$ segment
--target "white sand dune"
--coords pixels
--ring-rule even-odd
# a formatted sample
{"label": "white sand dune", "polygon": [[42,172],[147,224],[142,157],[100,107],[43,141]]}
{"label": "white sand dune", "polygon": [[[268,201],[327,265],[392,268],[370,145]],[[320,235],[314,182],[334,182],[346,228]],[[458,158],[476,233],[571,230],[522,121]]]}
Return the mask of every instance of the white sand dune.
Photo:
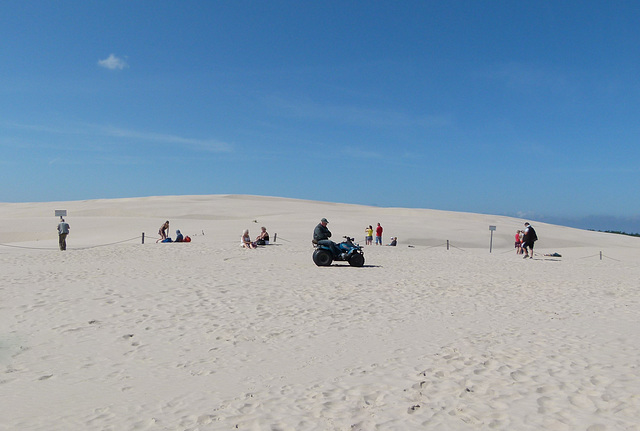
{"label": "white sand dune", "polygon": [[[254,196],[184,196],[46,203],[0,204],[0,430],[443,430],[490,429],[515,430],[639,430],[640,404],[640,289],[640,239],[531,222],[539,234],[535,260],[523,260],[513,252],[513,234],[526,221],[498,216],[411,209],[382,208]],[[321,216],[329,219],[334,238],[349,234],[362,241],[365,225],[382,223],[385,237],[399,236],[399,247],[365,247],[366,267],[356,269],[342,263],[320,269],[311,261],[311,232]],[[240,233],[247,227],[255,237],[263,224],[277,239],[276,244],[254,250],[239,248]],[[155,244],[157,229],[166,220],[194,240],[189,244]],[[71,229],[66,253],[57,250],[55,209],[68,209]],[[489,225],[497,226],[489,254]],[[563,258],[544,257],[557,251]]]}

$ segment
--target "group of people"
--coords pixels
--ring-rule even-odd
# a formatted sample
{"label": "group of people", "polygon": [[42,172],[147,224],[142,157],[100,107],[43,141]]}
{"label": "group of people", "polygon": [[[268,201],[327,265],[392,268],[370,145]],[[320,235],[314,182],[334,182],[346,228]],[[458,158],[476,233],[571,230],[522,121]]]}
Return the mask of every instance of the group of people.
{"label": "group of people", "polygon": [[[365,245],[373,245],[373,235],[374,231],[373,227],[370,225],[365,228]],[[382,245],[382,237],[383,229],[380,223],[377,223],[375,230],[375,245]]]}
{"label": "group of people", "polygon": [[251,241],[251,238],[249,234],[249,230],[245,229],[242,234],[241,241],[241,246],[245,248],[251,249],[255,249],[259,245],[268,245],[270,240],[269,234],[264,226],[261,229],[261,233],[256,237],[255,241]]}
{"label": "group of people", "polygon": [[[534,244],[538,239],[535,229],[526,221],[524,230],[517,230],[515,237],[515,248],[518,255],[524,254],[523,259],[529,258],[532,259],[534,254]],[[320,223],[315,227],[313,235],[313,242],[316,244],[323,244],[329,246],[332,250],[337,250],[336,244],[330,240],[331,233],[327,227],[328,222],[326,218],[322,218]],[[244,230],[241,237],[241,246],[245,248],[254,249],[259,245],[269,245],[269,235],[265,227],[261,227],[261,232],[252,242],[248,228]],[[159,229],[160,238],[155,242],[186,242],[190,242],[190,237],[184,237],[180,230],[176,230],[176,239],[173,241],[168,237],[169,221],[167,220]],[[70,231],[70,226],[61,216],[60,221],[57,227],[59,238],[59,247],[61,251],[66,250],[66,239]],[[373,227],[370,225],[364,229],[366,234],[365,245],[373,245]],[[383,229],[379,222],[375,230],[376,245],[382,245],[382,235]],[[387,246],[397,246],[398,237],[391,237],[391,241]]]}
{"label": "group of people", "polygon": [[515,237],[515,243],[516,255],[524,254],[523,259],[529,258],[532,259],[534,254],[534,244],[538,239],[537,235],[534,228],[526,221],[524,230],[517,230]]}
{"label": "group of people", "polygon": [[[365,228],[365,245],[373,245],[374,232],[374,228],[370,225]],[[382,238],[383,228],[379,222],[375,229],[375,245],[382,245]],[[397,246],[397,237],[391,237],[391,242],[387,246]]]}
{"label": "group of people", "polygon": [[172,240],[168,235],[169,227],[169,222],[168,220],[160,227],[159,232],[160,238],[155,242],[190,242],[191,238],[188,236],[185,237],[180,230],[176,230],[176,239]]}
{"label": "group of people", "polygon": [[[312,243],[319,245],[324,245],[330,248],[335,254],[339,254],[340,251],[336,243],[329,239],[332,235],[327,226],[328,222],[327,218],[322,218],[319,224],[314,228]],[[364,229],[366,234],[365,244],[370,245],[372,244],[373,229],[371,225]],[[382,233],[383,229],[378,222],[376,232],[376,245],[382,245]],[[392,237],[389,246],[397,246],[397,237]]]}
{"label": "group of people", "polygon": [[[261,232],[256,239],[252,242],[248,228],[244,230],[241,237],[241,245],[245,248],[254,249],[261,245],[265,245],[269,244],[270,237],[265,227],[261,227]],[[184,237],[180,230],[176,230],[176,239],[173,241],[168,236],[169,222],[168,220],[160,227],[159,232],[160,237],[156,242],[189,242],[191,241],[190,237]]]}

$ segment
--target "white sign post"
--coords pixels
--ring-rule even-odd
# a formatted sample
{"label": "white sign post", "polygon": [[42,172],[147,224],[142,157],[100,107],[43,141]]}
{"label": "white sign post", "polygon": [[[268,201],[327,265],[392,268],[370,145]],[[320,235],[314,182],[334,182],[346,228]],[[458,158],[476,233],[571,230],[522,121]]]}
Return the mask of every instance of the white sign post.
{"label": "white sign post", "polygon": [[55,210],[55,216],[60,218],[68,216],[67,215],[67,210]]}
{"label": "white sign post", "polygon": [[490,254],[492,251],[492,245],[493,233],[496,229],[496,226],[490,224],[489,229],[491,233],[490,246]]}

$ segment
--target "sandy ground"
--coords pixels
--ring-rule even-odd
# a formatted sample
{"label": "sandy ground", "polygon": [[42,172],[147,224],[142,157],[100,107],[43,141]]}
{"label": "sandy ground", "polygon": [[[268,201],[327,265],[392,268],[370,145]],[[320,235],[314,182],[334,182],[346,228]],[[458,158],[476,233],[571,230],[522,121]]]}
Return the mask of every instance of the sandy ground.
{"label": "sandy ground", "polygon": [[[640,294],[640,239],[531,222],[539,234],[535,258],[524,260],[513,252],[513,234],[526,221],[499,216],[394,208],[383,208],[250,196],[185,196],[51,203],[0,204],[0,430],[491,430],[640,430]],[[334,238],[349,234],[364,244],[364,226],[381,222],[386,244],[391,236],[400,237],[399,247],[365,246],[366,266],[357,269],[340,262],[323,269],[312,264],[311,232],[322,216],[329,219]],[[277,243],[254,250],[241,249],[238,242],[245,227],[255,237],[265,225]],[[68,209],[71,231],[66,252],[57,251],[55,209]],[[190,244],[155,244],[157,229],[168,218],[173,237],[177,228],[194,239]],[[490,225],[496,225],[490,254]],[[557,251],[562,258],[543,256]]]}

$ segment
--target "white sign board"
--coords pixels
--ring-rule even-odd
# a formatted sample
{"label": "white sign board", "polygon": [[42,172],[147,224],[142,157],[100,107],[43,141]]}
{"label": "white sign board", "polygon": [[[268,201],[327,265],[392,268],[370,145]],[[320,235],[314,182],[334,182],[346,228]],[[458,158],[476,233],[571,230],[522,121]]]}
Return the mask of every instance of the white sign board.
{"label": "white sign board", "polygon": [[55,210],[55,216],[58,217],[66,217],[67,215],[67,210]]}
{"label": "white sign board", "polygon": [[492,225],[490,225],[489,228],[490,231],[494,231],[496,230],[496,226]]}

